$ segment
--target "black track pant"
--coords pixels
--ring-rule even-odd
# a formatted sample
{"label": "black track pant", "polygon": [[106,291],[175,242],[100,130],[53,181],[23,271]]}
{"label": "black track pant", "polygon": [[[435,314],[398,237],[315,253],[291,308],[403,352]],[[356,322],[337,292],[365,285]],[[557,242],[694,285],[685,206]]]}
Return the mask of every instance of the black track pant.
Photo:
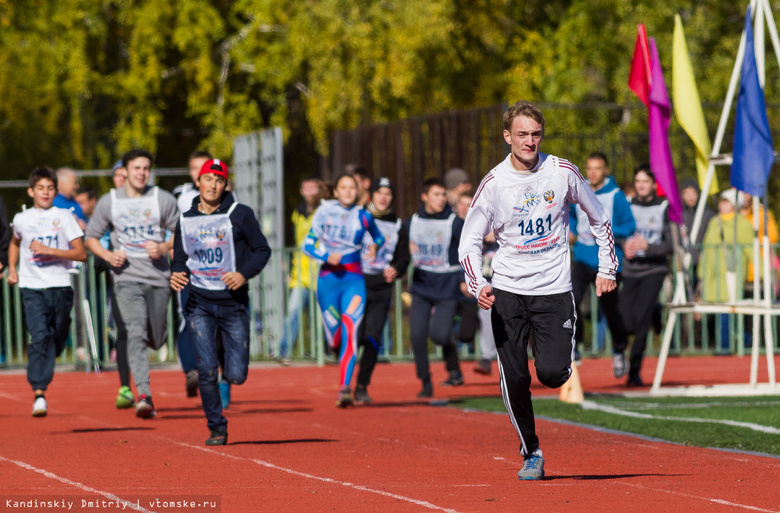
{"label": "black track pant", "polygon": [[572,292],[551,295],[535,296],[520,295],[494,288],[495,301],[492,311],[492,323],[498,357],[501,391],[510,419],[520,438],[520,452],[524,457],[534,452],[540,446],[536,433],[530,388],[531,376],[528,365],[527,347],[531,339],[537,379],[547,387],[556,388],[566,383],[571,373],[571,364],[574,357],[576,315]]}
{"label": "black track pant", "polygon": [[410,310],[410,325],[412,346],[415,360],[417,377],[424,383],[431,381],[428,353],[428,336],[436,344],[441,346],[445,363],[445,367],[448,372],[459,371],[460,369],[456,347],[452,340],[452,333],[458,299],[448,299],[434,300],[414,293]]}
{"label": "black track pant", "polygon": [[393,291],[392,286],[379,288],[367,288],[364,319],[359,329],[359,343],[363,348],[357,379],[357,385],[365,387],[369,385],[378,357],[378,349],[388,314]]}
{"label": "black track pant", "polygon": [[666,275],[664,271],[639,278],[633,277],[624,277],[621,300],[623,304],[623,317],[627,331],[635,335],[631,350],[629,372],[631,376],[638,376],[640,371],[644,352],[646,347],[647,337],[652,325],[652,317]]}
{"label": "black track pant", "polygon": [[[621,280],[618,275],[617,287],[611,292],[602,294],[598,299],[598,303],[605,315],[613,341],[613,353],[623,353],[627,347],[628,341],[627,335],[619,306],[621,299],[618,290]],[[582,310],[580,305],[587,288],[596,280],[597,272],[581,262],[573,262],[572,267],[572,290],[577,308],[578,319],[577,324],[577,342],[582,342],[584,333]]]}

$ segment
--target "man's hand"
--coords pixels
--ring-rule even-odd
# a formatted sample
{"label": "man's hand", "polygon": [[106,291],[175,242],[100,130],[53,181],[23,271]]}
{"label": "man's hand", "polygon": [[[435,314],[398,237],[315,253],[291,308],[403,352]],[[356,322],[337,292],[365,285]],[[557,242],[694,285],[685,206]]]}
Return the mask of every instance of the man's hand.
{"label": "man's hand", "polygon": [[4,267],[2,263],[0,261],[0,278],[2,278],[4,274]]}
{"label": "man's hand", "polygon": [[180,292],[189,282],[186,272],[173,272],[171,275],[170,282],[171,286],[175,291]]}
{"label": "man's hand", "polygon": [[9,273],[7,279],[8,284],[13,286],[17,284],[18,282],[18,275],[15,269],[9,269]]}
{"label": "man's hand", "polygon": [[616,288],[616,282],[617,281],[597,276],[595,281],[596,289],[596,294],[599,298],[603,294],[608,293],[612,291]]}
{"label": "man's hand", "polygon": [[51,254],[51,249],[40,241],[36,239],[30,243],[30,249],[33,255],[46,255]]}
{"label": "man's hand", "polygon": [[123,266],[126,260],[126,252],[119,250],[110,252],[110,256],[107,260],[110,265],[115,268],[119,268]]}
{"label": "man's hand", "polygon": [[162,247],[161,248],[162,244],[154,241],[148,241],[145,246],[147,253],[151,258],[155,260],[161,258],[165,253]]}
{"label": "man's hand", "polygon": [[246,283],[246,279],[241,273],[237,272],[229,272],[224,275],[221,279],[231,290],[236,290],[241,287]]}
{"label": "man's hand", "polygon": [[491,285],[486,285],[480,290],[478,298],[478,304],[481,308],[485,310],[489,310],[493,305],[495,301],[495,297],[493,294]]}
{"label": "man's hand", "polygon": [[329,255],[327,259],[327,263],[335,266],[340,264],[342,256],[340,253],[333,253]]}
{"label": "man's hand", "polygon": [[384,269],[383,273],[385,280],[387,283],[391,283],[396,280],[398,276],[398,272],[397,271],[394,267],[390,266],[388,266],[388,267]]}

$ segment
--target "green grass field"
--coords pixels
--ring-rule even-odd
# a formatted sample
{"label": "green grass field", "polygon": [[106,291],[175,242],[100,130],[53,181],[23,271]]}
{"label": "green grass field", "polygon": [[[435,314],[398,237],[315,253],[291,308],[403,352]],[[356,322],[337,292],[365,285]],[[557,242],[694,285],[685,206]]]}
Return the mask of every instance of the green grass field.
{"label": "green grass field", "polygon": [[[582,405],[567,404],[552,398],[534,399],[534,408],[536,416],[563,420],[652,437],[693,446],[743,450],[776,455],[780,455],[780,396],[709,398],[628,398],[616,396],[588,396]],[[456,406],[463,408],[506,412],[501,398],[486,398],[466,398]]]}

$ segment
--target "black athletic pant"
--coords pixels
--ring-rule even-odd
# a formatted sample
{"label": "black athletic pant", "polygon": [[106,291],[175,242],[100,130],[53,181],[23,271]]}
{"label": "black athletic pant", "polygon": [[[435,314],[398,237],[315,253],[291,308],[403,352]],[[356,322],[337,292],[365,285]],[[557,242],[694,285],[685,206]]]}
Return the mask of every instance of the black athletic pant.
{"label": "black athletic pant", "polygon": [[428,336],[436,344],[442,347],[447,372],[460,371],[457,352],[451,337],[458,300],[454,299],[433,299],[414,294],[410,311],[410,320],[411,340],[415,361],[417,377],[424,383],[431,382],[428,354]]}
{"label": "black athletic pant", "polygon": [[359,343],[363,348],[357,379],[357,386],[367,387],[370,383],[371,377],[378,359],[378,350],[390,307],[393,290],[392,284],[378,288],[367,288],[364,319],[359,329]]}
{"label": "black athletic pant", "polygon": [[660,272],[641,277],[624,277],[621,300],[623,305],[622,313],[627,331],[635,335],[630,354],[629,376],[638,376],[640,371],[648,334],[651,328],[653,313],[667,272]]}
{"label": "black athletic pant", "polygon": [[479,307],[477,302],[474,299],[460,298],[458,302],[457,314],[459,318],[458,328],[455,334],[455,338],[457,342],[473,343],[475,339],[477,330],[480,326],[478,314]]}
{"label": "black athletic pant", "polygon": [[491,318],[498,356],[502,395],[512,423],[521,441],[520,452],[525,457],[534,452],[540,445],[536,433],[530,388],[531,376],[528,365],[527,347],[530,339],[538,381],[548,387],[557,388],[566,383],[570,376],[575,344],[575,310],[572,292],[551,295],[535,296],[521,295],[493,288],[495,299]]}
{"label": "black athletic pant", "polygon": [[[598,299],[598,303],[605,314],[610,332],[612,336],[614,353],[624,353],[628,344],[628,340],[619,306],[621,298],[618,291],[621,279],[618,274],[616,288],[611,292],[603,294]],[[577,310],[577,343],[583,342],[584,328],[584,319],[581,313],[581,302],[586,291],[595,280],[598,272],[581,262],[574,262],[572,266],[572,290]]]}

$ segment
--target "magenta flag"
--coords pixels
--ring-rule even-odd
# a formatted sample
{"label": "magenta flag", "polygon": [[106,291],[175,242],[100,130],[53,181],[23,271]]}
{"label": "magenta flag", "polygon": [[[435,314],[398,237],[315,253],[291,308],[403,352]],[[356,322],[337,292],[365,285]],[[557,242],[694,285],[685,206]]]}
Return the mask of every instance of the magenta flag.
{"label": "magenta flag", "polygon": [[682,224],[682,202],[672,160],[668,135],[671,113],[670,103],[654,38],[650,38],[651,66],[651,85],[649,97],[650,103],[648,113],[650,166],[656,178],[657,182],[665,192],[669,202],[668,213],[670,220],[679,224]]}

